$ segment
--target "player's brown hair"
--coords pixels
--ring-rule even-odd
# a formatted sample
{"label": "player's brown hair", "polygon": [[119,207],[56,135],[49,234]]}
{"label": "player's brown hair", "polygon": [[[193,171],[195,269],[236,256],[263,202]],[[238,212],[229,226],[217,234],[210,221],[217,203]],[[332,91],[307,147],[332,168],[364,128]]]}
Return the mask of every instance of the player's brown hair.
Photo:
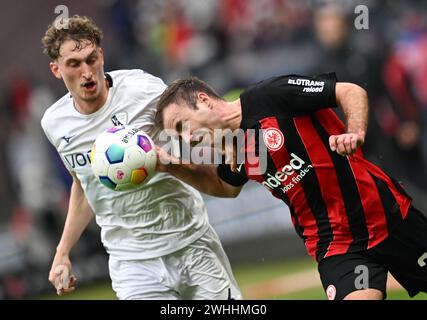
{"label": "player's brown hair", "polygon": [[193,109],[198,109],[197,104],[197,94],[200,92],[206,93],[209,97],[220,100],[224,100],[216,93],[216,91],[212,88],[205,82],[196,77],[191,77],[187,78],[179,79],[171,83],[161,95],[157,104],[157,111],[156,118],[158,123],[161,124],[163,120],[163,112],[166,107],[173,103],[181,104],[184,103],[189,107]]}
{"label": "player's brown hair", "polygon": [[102,30],[89,18],[85,16],[74,15],[74,16],[61,23],[62,27],[57,27],[58,24],[52,23],[48,28],[42,40],[43,48],[43,53],[50,57],[52,60],[56,60],[60,55],[60,46],[67,40],[73,40],[76,45],[75,50],[79,50],[84,46],[83,42],[88,41],[94,45],[99,46],[103,37]]}

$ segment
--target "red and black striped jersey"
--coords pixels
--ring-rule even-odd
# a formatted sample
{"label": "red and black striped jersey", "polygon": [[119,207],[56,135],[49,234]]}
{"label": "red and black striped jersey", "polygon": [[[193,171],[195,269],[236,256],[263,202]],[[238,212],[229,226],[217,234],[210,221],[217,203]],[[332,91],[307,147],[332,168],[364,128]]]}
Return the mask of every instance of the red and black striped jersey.
{"label": "red and black striped jersey", "polygon": [[305,77],[294,75],[276,77],[257,83],[241,94],[242,117],[241,128],[245,133],[244,145],[240,146],[244,152],[245,158],[239,172],[232,172],[229,165],[224,164],[218,165],[218,174],[221,179],[234,186],[244,185],[249,179],[257,181],[267,188],[274,196],[282,200],[289,206],[293,223],[297,232],[304,240],[308,253],[318,261],[330,256],[369,249],[385,240],[394,227],[405,218],[410,205],[411,199],[396,181],[376,166],[365,159],[360,149],[352,156],[340,156],[329,148],[329,136],[345,133],[345,126],[331,108],[336,107],[335,87],[336,77],[334,73],[311,77]]}

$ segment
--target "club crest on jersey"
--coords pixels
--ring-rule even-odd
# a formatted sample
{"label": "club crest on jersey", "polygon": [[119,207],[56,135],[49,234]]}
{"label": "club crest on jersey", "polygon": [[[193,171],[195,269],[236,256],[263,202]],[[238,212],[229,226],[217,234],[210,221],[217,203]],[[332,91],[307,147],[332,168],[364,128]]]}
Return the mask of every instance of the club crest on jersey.
{"label": "club crest on jersey", "polygon": [[111,117],[111,120],[115,126],[126,125],[127,123],[127,113],[125,112],[119,112],[121,113],[117,113]]}
{"label": "club crest on jersey", "polygon": [[283,134],[279,129],[272,127],[264,130],[263,131],[263,138],[264,142],[268,149],[272,151],[276,151],[283,147],[284,142],[284,138]]}

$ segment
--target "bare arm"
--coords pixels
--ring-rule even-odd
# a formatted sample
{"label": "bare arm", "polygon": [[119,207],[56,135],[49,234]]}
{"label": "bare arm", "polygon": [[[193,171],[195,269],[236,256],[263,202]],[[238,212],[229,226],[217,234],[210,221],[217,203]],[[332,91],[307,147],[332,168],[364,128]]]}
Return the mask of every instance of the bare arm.
{"label": "bare arm", "polygon": [[206,194],[218,197],[237,197],[243,186],[235,187],[225,182],[218,177],[216,166],[212,165],[177,164],[175,160],[162,149],[157,146],[158,161],[156,169],[159,171],[169,173],[200,191]]}
{"label": "bare arm", "polygon": [[[68,212],[64,228],[60,242],[59,242],[49,275],[49,280],[54,286],[57,279],[61,274],[60,270],[57,269],[58,266],[63,265],[67,266],[69,273],[71,270],[71,263],[69,257],[70,251],[76,243],[87,226],[94,216],[93,212],[90,207],[85,196],[82,188],[80,182],[74,174],[73,177],[73,181],[70,195]],[[59,294],[72,291],[74,289],[75,281],[70,283],[70,288],[63,288],[59,290],[57,289]]]}
{"label": "bare arm", "polygon": [[329,140],[330,146],[332,151],[336,151],[342,155],[352,155],[357,149],[357,147],[361,146],[364,142],[368,121],[368,111],[369,107],[368,102],[368,96],[365,90],[356,84],[348,83],[336,83],[336,99],[337,103],[342,109],[345,115],[347,126],[347,133],[339,135],[332,135]]}
{"label": "bare arm", "polygon": [[62,236],[57,248],[57,252],[64,254],[69,254],[72,248],[78,240],[85,229],[94,216],[93,212],[89,205],[85,196],[79,180],[73,174],[73,181],[71,189],[68,212]]}

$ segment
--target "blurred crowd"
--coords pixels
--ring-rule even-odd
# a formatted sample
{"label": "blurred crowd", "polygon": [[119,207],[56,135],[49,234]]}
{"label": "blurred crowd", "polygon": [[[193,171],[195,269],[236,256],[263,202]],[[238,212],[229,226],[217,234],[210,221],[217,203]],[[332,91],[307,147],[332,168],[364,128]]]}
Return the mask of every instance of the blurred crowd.
{"label": "blurred crowd", "polygon": [[[196,75],[211,84],[222,94],[242,88],[256,81],[278,74],[316,74],[335,71],[339,80],[357,83],[367,90],[370,98],[370,121],[364,151],[368,158],[404,183],[413,195],[418,207],[427,208],[427,9],[423,1],[387,1],[243,0],[110,0],[101,5],[95,2],[108,24],[105,34],[106,71],[121,68],[141,68],[162,78],[167,82],[188,74]],[[40,127],[40,118],[47,107],[63,94],[64,90],[48,86],[39,79],[30,78],[22,71],[15,71],[7,85],[1,86],[0,124],[3,129],[0,135],[0,204],[0,233],[12,239],[10,252],[21,253],[25,264],[32,268],[14,268],[12,273],[6,263],[12,254],[0,253],[0,297],[21,297],[27,295],[30,288],[43,288],[47,283],[47,271],[64,223],[71,180],[55,151],[47,142]],[[102,252],[97,228],[93,226],[84,236],[74,255],[93,258],[93,252]],[[369,11],[368,29],[356,29],[354,8],[362,2]],[[25,270],[40,271],[46,274],[41,283],[28,285],[32,277]],[[104,259],[102,255],[92,264],[103,266]]]}
{"label": "blurred crowd", "polygon": [[[111,60],[112,68],[139,66],[148,68],[150,72],[161,76],[168,82],[191,73],[207,81],[222,93],[237,88],[243,88],[252,83],[273,75],[284,74],[314,74],[335,71],[340,81],[354,82],[364,87],[369,93],[371,110],[369,132],[364,149],[369,158],[418,191],[427,192],[427,147],[425,125],[427,108],[427,5],[421,1],[357,1],[307,0],[303,1],[281,0],[206,0],[202,1],[182,0],[163,0],[157,1],[116,1],[110,7],[111,19],[121,43]],[[357,29],[355,7],[364,3],[369,11],[367,29]]]}

